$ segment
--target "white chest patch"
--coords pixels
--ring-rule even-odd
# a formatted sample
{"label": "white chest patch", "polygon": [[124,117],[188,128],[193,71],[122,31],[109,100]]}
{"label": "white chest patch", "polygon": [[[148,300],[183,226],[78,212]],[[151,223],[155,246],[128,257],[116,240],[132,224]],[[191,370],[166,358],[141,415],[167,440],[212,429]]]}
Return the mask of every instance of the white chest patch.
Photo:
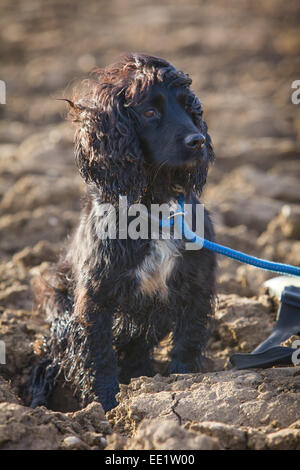
{"label": "white chest patch", "polygon": [[151,296],[156,294],[160,295],[162,299],[166,301],[168,297],[168,292],[167,281],[173,272],[177,257],[181,256],[174,240],[170,239],[171,240],[153,240],[150,254],[146,257],[140,266],[136,269],[136,275],[140,283],[140,290],[143,294]]}

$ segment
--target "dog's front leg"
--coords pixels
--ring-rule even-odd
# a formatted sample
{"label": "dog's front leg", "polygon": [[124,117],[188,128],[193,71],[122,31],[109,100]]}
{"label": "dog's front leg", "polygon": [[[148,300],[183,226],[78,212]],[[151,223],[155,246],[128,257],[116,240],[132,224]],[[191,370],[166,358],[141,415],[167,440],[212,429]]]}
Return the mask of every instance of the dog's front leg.
{"label": "dog's front leg", "polygon": [[182,313],[173,333],[173,348],[171,354],[171,362],[168,369],[168,374],[177,373],[190,373],[204,371],[207,369],[207,360],[204,355],[206,343],[209,336],[209,327],[210,323],[209,319],[211,311],[211,307],[208,304],[197,309],[192,307]]}
{"label": "dog's front leg", "polygon": [[91,325],[91,348],[93,357],[95,373],[94,380],[94,384],[95,392],[104,409],[105,412],[115,407],[118,403],[115,397],[119,390],[118,373],[116,357],[112,345],[112,313],[102,312],[97,315],[97,319],[93,327]]}
{"label": "dog's front leg", "polygon": [[85,363],[86,373],[91,373],[91,382],[94,393],[101,403],[105,412],[115,407],[118,403],[115,397],[119,390],[117,362],[113,348],[112,331],[112,313],[100,304],[97,298],[86,295],[80,301],[80,308],[83,309],[79,314],[79,318],[83,318],[83,326],[86,330],[87,338],[86,359]]}

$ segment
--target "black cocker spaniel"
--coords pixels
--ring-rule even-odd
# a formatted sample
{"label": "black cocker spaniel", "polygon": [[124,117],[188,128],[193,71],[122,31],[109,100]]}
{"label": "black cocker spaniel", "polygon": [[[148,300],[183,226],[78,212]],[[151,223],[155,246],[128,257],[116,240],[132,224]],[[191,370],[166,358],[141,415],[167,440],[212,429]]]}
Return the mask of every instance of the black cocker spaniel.
{"label": "black cocker spaniel", "polygon": [[[128,206],[139,203],[150,209],[151,204],[167,204],[170,208],[175,206],[179,194],[195,208],[206,180],[208,167],[214,156],[200,102],[190,88],[191,79],[165,60],[144,54],[125,54],[117,63],[96,72],[77,89],[69,102],[71,119],[76,123],[75,150],[77,166],[88,187],[79,225],[70,242],[66,253],[40,285],[39,302],[51,324],[51,333],[47,342],[45,355],[34,368],[31,383],[32,406],[48,405],[58,376],[71,382],[83,406],[93,400],[99,400],[106,411],[118,405],[115,396],[119,389],[119,381],[126,383],[133,377],[154,374],[151,360],[153,348],[172,330],[172,352],[166,373],[185,373],[201,371],[205,360],[203,355],[209,334],[214,307],[216,261],[214,254],[204,249],[186,251],[183,240],[156,238],[131,238],[118,235],[114,238],[102,237],[110,211],[99,214],[99,207],[104,204],[118,205],[120,195],[126,196]],[[214,239],[213,228],[208,214],[205,210],[204,228],[206,239]]]}

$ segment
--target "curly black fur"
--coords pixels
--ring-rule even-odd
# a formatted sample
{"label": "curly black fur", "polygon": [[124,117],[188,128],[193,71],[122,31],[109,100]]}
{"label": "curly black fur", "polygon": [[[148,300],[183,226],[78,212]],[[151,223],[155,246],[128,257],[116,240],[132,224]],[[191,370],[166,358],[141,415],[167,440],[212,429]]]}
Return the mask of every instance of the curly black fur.
{"label": "curly black fur", "polygon": [[[98,235],[104,221],[96,215],[100,203],[119,203],[119,195],[126,195],[130,204],[141,202],[149,209],[151,203],[174,204],[179,192],[184,192],[186,202],[196,205],[206,179],[208,166],[213,159],[213,152],[206,125],[203,119],[201,103],[190,88],[191,79],[164,60],[143,54],[126,54],[117,63],[97,72],[76,91],[70,105],[70,117],[76,123],[75,150],[76,160],[80,173],[88,184],[81,220],[66,253],[41,286],[40,303],[51,323],[51,333],[44,362],[35,368],[31,384],[32,406],[48,405],[56,379],[61,374],[72,383],[83,406],[95,398],[101,402],[106,411],[117,405],[115,396],[119,389],[119,381],[128,382],[130,378],[142,375],[153,375],[151,357],[153,349],[169,332],[173,331],[173,347],[168,373],[200,372],[213,313],[215,285],[215,256],[206,250],[184,251],[183,241],[140,239],[100,239]],[[203,136],[204,145],[189,148],[184,139],[189,134]],[[207,212],[205,212],[205,237],[213,240],[213,228]]]}

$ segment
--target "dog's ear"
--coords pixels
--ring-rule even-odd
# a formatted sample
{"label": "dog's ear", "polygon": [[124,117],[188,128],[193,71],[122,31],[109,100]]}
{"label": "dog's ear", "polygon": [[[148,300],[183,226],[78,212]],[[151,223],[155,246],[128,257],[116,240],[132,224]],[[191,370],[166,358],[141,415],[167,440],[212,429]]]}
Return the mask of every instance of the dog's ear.
{"label": "dog's ear", "polygon": [[102,91],[93,101],[87,102],[74,102],[70,111],[73,121],[77,122],[77,129],[75,137],[75,151],[76,163],[81,175],[87,183],[95,183],[99,188],[105,201],[115,203],[119,201],[119,195],[126,195],[129,203],[140,202],[146,187],[146,174],[144,168],[144,160],[136,134],[133,121],[129,117],[127,108],[124,104],[121,93],[107,92]]}

